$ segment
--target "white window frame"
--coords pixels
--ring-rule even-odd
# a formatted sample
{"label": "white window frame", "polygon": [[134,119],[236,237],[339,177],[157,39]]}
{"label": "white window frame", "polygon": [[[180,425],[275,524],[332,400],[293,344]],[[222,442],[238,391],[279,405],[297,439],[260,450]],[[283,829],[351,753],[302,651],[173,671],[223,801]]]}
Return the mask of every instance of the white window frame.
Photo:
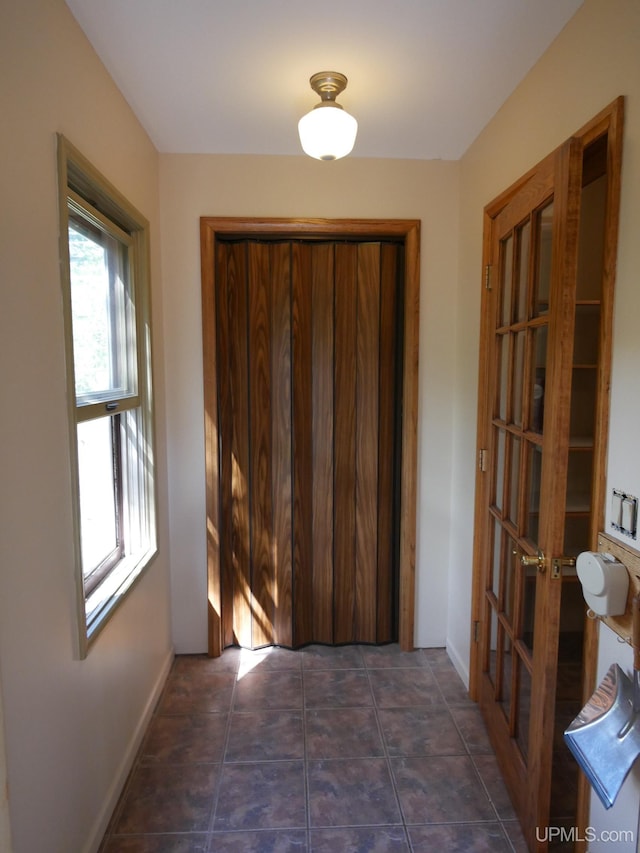
{"label": "white window frame", "polygon": [[[75,579],[80,657],[86,657],[92,644],[114,611],[157,554],[154,427],[151,356],[151,316],[149,258],[149,222],[89,162],[63,135],[58,134],[58,160],[61,270],[64,316],[67,377],[73,520]],[[128,286],[135,309],[135,362],[137,376],[134,389],[128,388],[121,394],[110,392],[95,398],[90,395],[76,395],[69,231],[70,214],[81,218],[118,239],[127,251]],[[118,469],[121,474],[122,504],[119,509],[124,534],[122,551],[95,575],[86,577],[83,570],[78,443],[78,424],[97,418],[110,418],[122,438],[118,443]]]}

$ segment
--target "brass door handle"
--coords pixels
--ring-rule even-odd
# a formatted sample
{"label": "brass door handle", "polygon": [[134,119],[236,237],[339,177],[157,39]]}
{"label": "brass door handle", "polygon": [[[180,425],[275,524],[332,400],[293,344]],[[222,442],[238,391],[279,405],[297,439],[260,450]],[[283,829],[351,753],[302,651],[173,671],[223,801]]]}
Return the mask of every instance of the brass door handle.
{"label": "brass door handle", "polygon": [[520,562],[523,567],[535,568],[540,573],[544,573],[546,566],[546,562],[544,554],[540,549],[535,556],[531,555],[521,554],[520,558]]}
{"label": "brass door handle", "polygon": [[[543,552],[539,549],[536,555],[532,555],[520,554],[520,562],[523,567],[535,568],[540,573],[544,573],[548,562]],[[569,557],[560,557],[551,559],[551,578],[557,579],[562,577],[562,567],[573,567],[577,564],[575,558]]]}

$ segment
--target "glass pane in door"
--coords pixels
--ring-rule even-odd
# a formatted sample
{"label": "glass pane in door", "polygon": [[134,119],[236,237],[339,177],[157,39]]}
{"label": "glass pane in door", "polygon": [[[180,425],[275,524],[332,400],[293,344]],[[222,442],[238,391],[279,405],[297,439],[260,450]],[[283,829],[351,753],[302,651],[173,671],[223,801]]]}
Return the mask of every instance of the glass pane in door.
{"label": "glass pane in door", "polygon": [[509,436],[510,440],[510,476],[509,481],[509,519],[517,528],[519,523],[520,489],[520,462],[521,442],[520,438],[513,436]]}
{"label": "glass pane in door", "polygon": [[530,374],[532,385],[530,396],[529,429],[537,433],[542,433],[543,424],[546,371],[547,345],[548,329],[547,324],[534,328],[533,337],[532,357],[533,362]]}
{"label": "glass pane in door", "polygon": [[502,687],[500,701],[501,706],[507,720],[510,720],[511,710],[512,688],[513,666],[513,645],[508,634],[503,633],[502,637],[501,652],[501,662],[502,666],[501,679]]}
{"label": "glass pane in door", "polygon": [[509,333],[499,336],[499,357],[500,361],[499,374],[498,396],[496,410],[500,420],[506,422],[507,415],[509,368],[509,350],[510,336]]}
{"label": "glass pane in door", "polygon": [[528,503],[526,536],[532,543],[537,543],[538,539],[540,506],[540,496],[542,465],[542,450],[541,446],[531,443],[527,443],[527,450],[528,457],[527,464],[527,481]]}
{"label": "glass pane in door", "polygon": [[552,229],[553,211],[554,205],[553,200],[537,213],[536,218],[537,229],[536,264],[536,276],[533,307],[534,317],[548,314],[549,308],[552,248],[552,240],[553,236]]}
{"label": "glass pane in door", "polygon": [[494,521],[493,542],[492,573],[492,578],[491,589],[497,601],[499,597],[502,557],[502,529],[501,525],[498,521]]}
{"label": "glass pane in door", "polygon": [[497,685],[498,633],[498,620],[496,611],[490,604],[488,607],[489,613],[488,618],[490,629],[488,648],[487,652],[488,658],[485,668],[488,672],[491,681],[495,688]]}
{"label": "glass pane in door", "polygon": [[537,569],[534,567],[521,567],[523,581],[519,636],[526,647],[533,652],[534,644],[534,623],[535,613]]}
{"label": "glass pane in door", "polygon": [[522,427],[523,421],[523,410],[522,412],[525,357],[526,333],[524,330],[515,334],[513,378],[512,381],[512,421],[517,427]]}
{"label": "glass pane in door", "polygon": [[528,754],[529,729],[531,700],[531,676],[527,668],[522,659],[518,656],[518,709],[516,727],[516,738],[519,747],[526,761]]}
{"label": "glass pane in door", "polygon": [[510,624],[513,624],[513,621],[515,612],[514,607],[517,577],[519,569],[517,547],[517,543],[510,537],[508,537],[506,554],[504,584],[504,594],[501,601],[504,612]]}
{"label": "glass pane in door", "polygon": [[495,463],[495,496],[494,503],[498,511],[501,511],[503,506],[504,488],[505,453],[506,441],[506,434],[504,429],[496,429],[497,435],[495,445],[496,449],[495,452],[496,456]]}
{"label": "glass pane in door", "polygon": [[513,238],[511,234],[507,239],[502,242],[502,292],[501,319],[500,325],[506,326],[511,323],[512,292],[513,242]]}
{"label": "glass pane in door", "polygon": [[517,229],[518,257],[518,266],[516,286],[516,301],[514,315],[515,322],[521,322],[527,319],[528,311],[528,293],[529,273],[530,251],[530,241],[531,225],[529,219],[525,224]]}

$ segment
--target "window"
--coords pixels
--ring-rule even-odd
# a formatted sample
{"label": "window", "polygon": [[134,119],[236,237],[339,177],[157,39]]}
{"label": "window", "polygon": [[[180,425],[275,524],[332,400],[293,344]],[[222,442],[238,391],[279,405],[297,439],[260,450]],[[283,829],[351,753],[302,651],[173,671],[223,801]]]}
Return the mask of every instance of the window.
{"label": "window", "polygon": [[60,187],[61,246],[70,419],[76,565],[81,655],[85,655],[93,638],[156,553],[154,471],[147,221],[61,136],[58,140]]}

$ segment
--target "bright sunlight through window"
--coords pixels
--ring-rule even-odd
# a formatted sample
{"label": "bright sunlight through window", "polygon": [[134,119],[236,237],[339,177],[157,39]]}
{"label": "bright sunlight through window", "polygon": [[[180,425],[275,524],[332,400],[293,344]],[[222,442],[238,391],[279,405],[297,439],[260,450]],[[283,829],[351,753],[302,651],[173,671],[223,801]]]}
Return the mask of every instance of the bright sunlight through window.
{"label": "bright sunlight through window", "polygon": [[59,137],[59,161],[61,192],[60,215],[68,241],[63,250],[65,313],[72,428],[71,439],[80,631],[80,653],[84,655],[93,638],[156,552],[151,392],[150,329],[148,281],[148,223],[90,165],[63,137]]}

